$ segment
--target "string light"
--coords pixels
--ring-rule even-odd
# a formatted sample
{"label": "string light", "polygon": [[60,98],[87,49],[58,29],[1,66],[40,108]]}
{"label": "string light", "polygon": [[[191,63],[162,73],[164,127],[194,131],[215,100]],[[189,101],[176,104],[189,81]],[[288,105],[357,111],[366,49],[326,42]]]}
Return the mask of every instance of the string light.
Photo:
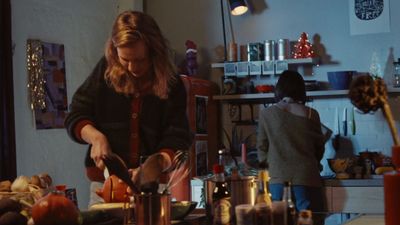
{"label": "string light", "polygon": [[28,88],[30,103],[30,107],[32,111],[39,109],[41,110],[46,109],[46,104],[45,97],[46,99],[45,88],[45,82],[46,84],[45,75],[43,69],[43,53],[42,44],[40,40],[36,40],[28,39],[27,44],[27,59],[28,81],[27,88]]}

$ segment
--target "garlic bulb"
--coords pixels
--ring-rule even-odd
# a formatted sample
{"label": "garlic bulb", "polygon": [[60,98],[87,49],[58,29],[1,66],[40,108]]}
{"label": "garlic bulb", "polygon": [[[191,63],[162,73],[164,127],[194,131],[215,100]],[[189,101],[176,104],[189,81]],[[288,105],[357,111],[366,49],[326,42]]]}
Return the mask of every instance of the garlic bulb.
{"label": "garlic bulb", "polygon": [[28,192],[29,190],[29,184],[30,180],[29,177],[25,176],[18,176],[14,181],[11,186],[11,191],[14,192]]}

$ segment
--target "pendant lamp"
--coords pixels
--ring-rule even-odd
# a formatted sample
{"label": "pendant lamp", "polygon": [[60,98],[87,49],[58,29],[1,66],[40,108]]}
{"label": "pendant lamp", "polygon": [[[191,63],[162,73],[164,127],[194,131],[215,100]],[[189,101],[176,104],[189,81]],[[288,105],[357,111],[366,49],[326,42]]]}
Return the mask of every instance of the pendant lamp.
{"label": "pendant lamp", "polygon": [[248,8],[246,2],[243,0],[229,0],[231,10],[231,14],[237,16],[237,15],[241,15],[247,12]]}

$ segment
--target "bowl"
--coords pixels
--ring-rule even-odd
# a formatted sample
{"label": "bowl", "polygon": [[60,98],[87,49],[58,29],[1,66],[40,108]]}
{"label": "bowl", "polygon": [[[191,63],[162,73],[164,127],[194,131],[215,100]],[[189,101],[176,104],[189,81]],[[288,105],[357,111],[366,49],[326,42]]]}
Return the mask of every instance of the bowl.
{"label": "bowl", "polygon": [[255,88],[258,93],[264,93],[273,92],[274,88],[274,86],[272,85],[257,85]]}
{"label": "bowl", "polygon": [[350,160],[347,158],[338,158],[336,159],[327,159],[328,163],[329,166],[332,171],[336,173],[346,172],[347,169],[349,165]]}
{"label": "bowl", "polygon": [[353,75],[357,74],[356,73],[356,71],[330,71],[332,72],[327,72],[328,80],[330,85],[332,89],[339,90],[343,90],[348,89],[352,80]]}
{"label": "bowl", "polygon": [[349,174],[346,171],[350,165],[351,164],[351,160],[348,158],[339,158],[335,159],[327,159],[328,163],[329,166],[332,171],[335,172],[337,180],[338,179],[347,179],[349,178]]}
{"label": "bowl", "polygon": [[171,204],[171,219],[174,220],[181,220],[183,219],[195,209],[197,205],[197,202],[193,201],[172,201]]}

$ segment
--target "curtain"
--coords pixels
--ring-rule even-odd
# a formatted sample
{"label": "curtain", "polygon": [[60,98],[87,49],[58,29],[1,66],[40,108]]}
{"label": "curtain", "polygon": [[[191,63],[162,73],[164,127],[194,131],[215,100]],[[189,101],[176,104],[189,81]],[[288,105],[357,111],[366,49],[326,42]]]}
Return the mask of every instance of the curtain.
{"label": "curtain", "polygon": [[14,112],[13,93],[13,85],[12,62],[12,52],[11,29],[11,9],[10,0],[0,0],[0,11],[0,53],[0,180],[14,180],[16,176],[16,159],[15,136]]}

